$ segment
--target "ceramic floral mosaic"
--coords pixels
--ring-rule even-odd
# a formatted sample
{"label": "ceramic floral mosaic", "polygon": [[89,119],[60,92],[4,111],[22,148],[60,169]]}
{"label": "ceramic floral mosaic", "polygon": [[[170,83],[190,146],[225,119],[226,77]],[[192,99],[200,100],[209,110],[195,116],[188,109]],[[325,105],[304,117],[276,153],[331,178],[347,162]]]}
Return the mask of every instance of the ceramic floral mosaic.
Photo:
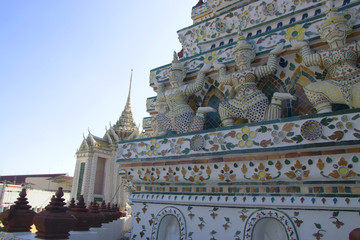
{"label": "ceramic floral mosaic", "polygon": [[[246,36],[251,33],[251,39],[258,55],[271,50],[275,46],[280,42],[284,42],[286,46],[290,46],[290,40],[311,40],[318,37],[317,30],[323,19],[326,8],[325,1],[288,1],[285,0],[268,3],[264,1],[259,6],[258,2],[251,4],[239,9],[225,13],[215,18],[182,30],[178,32],[180,41],[184,49],[185,58],[183,64],[188,73],[197,72],[209,58],[211,55],[211,61],[217,61],[225,64],[233,62],[232,53],[239,24]],[[155,85],[168,80],[168,71],[170,64],[162,67],[154,69],[150,72],[150,85]],[[359,2],[347,1],[347,4],[353,4],[352,8],[348,10],[344,7],[343,11],[350,11],[355,15],[359,10]],[[271,24],[264,25],[263,22],[274,17],[279,20],[272,21]],[[343,1],[335,1],[335,5],[342,7]],[[285,79],[292,76],[285,72]],[[308,9],[310,6],[314,6],[314,4],[319,7]],[[359,24],[360,20],[356,19],[355,25]],[[221,42],[227,42],[223,46],[219,46]],[[209,49],[215,44],[214,50]],[[217,39],[214,43],[213,39]]]}
{"label": "ceramic floral mosaic", "polygon": [[[313,107],[306,97],[303,89],[310,84],[326,80],[328,75],[322,66],[308,67],[300,52],[291,49],[290,41],[307,41],[312,52],[326,50],[330,47],[319,40],[318,29],[326,18],[325,13],[332,4],[354,21],[354,32],[347,40],[354,43],[359,34],[360,18],[352,18],[360,13],[360,2],[353,0],[337,0],[330,2],[319,0],[238,1],[234,0],[209,0],[204,2],[200,1],[192,10],[193,25],[178,31],[179,40],[183,48],[180,57],[181,64],[187,71],[185,82],[194,82],[199,71],[206,64],[212,65],[225,64],[229,74],[240,70],[234,65],[233,52],[240,27],[247,40],[255,49],[257,56],[252,66],[263,66],[266,62],[270,51],[283,42],[286,49],[278,57],[274,64],[277,71],[273,76],[259,78],[256,87],[270,100],[275,92],[292,94],[297,100],[282,102],[282,119],[272,121],[244,124],[238,119],[235,126],[205,125],[207,130],[184,134],[155,137],[120,142],[117,154],[117,161],[125,173],[121,178],[127,188],[134,218],[131,239],[167,239],[169,233],[177,239],[208,239],[212,240],[231,239],[239,240],[266,239],[308,240],[347,239],[349,232],[358,227],[360,203],[360,120],[360,109],[352,109],[321,114],[314,114]],[[214,106],[231,98],[240,90],[219,83],[219,69],[212,68],[206,75],[202,89],[189,97],[188,103],[194,110],[199,107]],[[156,89],[162,82],[167,89],[169,64],[150,71],[150,85]],[[155,117],[156,97],[147,98],[147,111]],[[146,119],[146,131],[151,132],[151,117]]]}
{"label": "ceramic floral mosaic", "polygon": [[285,122],[280,121],[268,124],[264,123],[259,123],[248,126],[241,126],[228,130],[214,131],[210,131],[195,135],[188,135],[172,137],[165,137],[119,143],[119,154],[118,158],[125,159],[152,159],[155,157],[158,159],[174,157],[195,156],[200,156],[221,153],[225,155],[237,151],[253,152],[258,151],[263,151],[267,149],[305,145],[309,145],[325,143],[336,143],[342,141],[354,141],[360,139],[360,113],[355,112],[342,115],[330,115],[326,117],[319,117],[308,120],[301,120]]}
{"label": "ceramic floral mosaic", "polygon": [[270,182],[285,181],[294,183],[308,181],[331,181],[343,179],[346,180],[356,180],[360,179],[360,168],[359,157],[355,154],[343,154],[341,155],[333,155],[324,157],[320,156],[308,157],[286,158],[282,158],[275,160],[258,160],[229,162],[225,163],[220,161],[216,163],[198,164],[179,164],[176,166],[143,167],[139,166],[126,167],[126,175],[132,178],[128,180],[134,184],[149,183],[155,184],[172,183],[191,183],[195,184],[204,183],[220,183],[224,186],[245,183],[252,184]]}

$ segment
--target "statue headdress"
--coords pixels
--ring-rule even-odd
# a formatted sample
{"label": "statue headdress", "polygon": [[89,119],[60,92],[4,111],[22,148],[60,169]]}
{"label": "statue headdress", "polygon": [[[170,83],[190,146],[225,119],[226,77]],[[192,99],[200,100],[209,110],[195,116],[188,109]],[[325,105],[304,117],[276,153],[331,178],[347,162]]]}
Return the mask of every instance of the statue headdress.
{"label": "statue headdress", "polygon": [[344,13],[342,13],[338,12],[338,9],[334,7],[333,0],[327,0],[326,3],[327,8],[326,13],[326,18],[322,23],[320,26],[319,32],[320,32],[325,28],[330,25],[337,23],[343,22],[344,23],[349,26],[348,27],[347,34],[351,33],[353,23],[349,19],[352,17],[350,12]]}
{"label": "statue headdress", "polygon": [[238,51],[247,49],[245,50],[253,50],[253,48],[251,44],[246,40],[246,38],[241,30],[239,30],[238,36],[237,43],[233,51],[233,53],[236,53]]}
{"label": "statue headdress", "polygon": [[170,69],[170,71],[174,70],[178,70],[185,71],[185,69],[182,64],[179,60],[176,52],[174,51],[173,59]]}

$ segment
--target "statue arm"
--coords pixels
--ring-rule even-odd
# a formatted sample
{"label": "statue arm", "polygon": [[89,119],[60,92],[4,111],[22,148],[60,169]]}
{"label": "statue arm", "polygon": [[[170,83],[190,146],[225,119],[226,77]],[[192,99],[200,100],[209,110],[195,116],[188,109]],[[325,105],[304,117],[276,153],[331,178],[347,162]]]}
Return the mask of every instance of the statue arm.
{"label": "statue arm", "polygon": [[224,65],[219,68],[219,83],[226,85],[231,85],[232,83],[231,79],[231,75],[230,74],[226,74],[226,68]]}
{"label": "statue arm", "polygon": [[205,77],[206,73],[205,72],[200,70],[196,79],[195,82],[188,84],[185,89],[185,95],[189,96],[201,90],[203,87],[205,81]]}
{"label": "statue arm", "polygon": [[158,85],[157,94],[156,103],[160,102],[164,102],[166,101],[165,94],[165,88],[164,84],[160,84]]}
{"label": "statue arm", "polygon": [[270,54],[268,58],[268,60],[267,65],[258,67],[255,70],[255,75],[258,77],[256,78],[261,78],[275,73],[276,71],[276,63],[277,59],[276,54]]}
{"label": "statue arm", "polygon": [[322,66],[321,55],[317,53],[313,54],[312,55],[311,50],[309,46],[307,44],[301,48],[300,51],[300,55],[302,56],[303,62],[304,62],[306,66]]}

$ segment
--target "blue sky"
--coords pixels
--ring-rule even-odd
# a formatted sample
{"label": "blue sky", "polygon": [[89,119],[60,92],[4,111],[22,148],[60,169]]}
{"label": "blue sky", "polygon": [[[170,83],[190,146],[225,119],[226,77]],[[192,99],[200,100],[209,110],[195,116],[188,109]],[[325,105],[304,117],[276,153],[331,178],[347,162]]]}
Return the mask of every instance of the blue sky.
{"label": "blue sky", "polygon": [[156,95],[148,84],[150,70],[171,62],[174,50],[181,50],[176,31],[192,24],[190,8],[196,4],[196,0],[177,1],[161,0],[152,1],[146,0],[129,1],[111,0],[0,0],[0,7],[0,132],[0,175],[27,174],[67,173],[72,177],[76,160],[75,154],[83,138],[83,132],[86,136],[89,129],[95,135],[102,137],[109,122],[115,123],[123,111],[128,93],[130,70],[134,68],[131,104],[136,124],[142,123],[142,118],[149,116],[145,108],[147,98]]}

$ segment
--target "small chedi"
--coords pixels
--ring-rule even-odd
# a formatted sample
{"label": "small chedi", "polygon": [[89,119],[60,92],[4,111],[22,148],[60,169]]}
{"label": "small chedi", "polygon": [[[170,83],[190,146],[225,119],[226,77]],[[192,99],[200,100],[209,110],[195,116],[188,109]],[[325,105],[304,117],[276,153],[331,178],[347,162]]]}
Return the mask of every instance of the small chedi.
{"label": "small chedi", "polygon": [[99,210],[99,204],[95,201],[93,202],[91,202],[88,209],[89,209],[89,211],[93,216],[93,221],[91,223],[90,227],[93,228],[99,228],[101,227],[103,222],[105,222],[105,217],[103,213]]}
{"label": "small chedi", "polygon": [[[95,219],[94,220],[94,215],[91,214],[85,204],[84,201],[83,195],[80,195],[78,202],[76,205],[69,209],[68,213],[75,217],[76,221],[76,222],[72,229],[74,231],[89,231],[90,226]],[[72,201],[71,205],[75,204]]]}
{"label": "small chedi", "polygon": [[350,44],[346,44],[347,35],[351,34],[354,21],[354,17],[351,13],[347,12],[340,13],[334,6],[334,1],[327,1],[328,8],[326,14],[326,18],[320,26],[319,31],[320,38],[328,44],[329,49],[321,51],[317,53],[312,54],[308,44],[304,41],[297,41],[295,40],[291,42],[294,48],[300,48],[300,53],[304,63],[308,66],[323,66],[327,71],[327,80],[312,83],[304,87],[305,93],[307,97],[319,113],[332,111],[332,103],[345,104],[352,108],[360,108],[360,69],[357,65],[357,61],[360,51],[360,46],[358,42],[354,42]]}
{"label": "small chedi", "polygon": [[158,88],[156,109],[159,113],[154,121],[153,127],[156,129],[154,135],[166,135],[169,131],[173,131],[177,133],[184,133],[194,131],[202,130],[205,120],[206,113],[209,112],[215,111],[215,109],[208,107],[198,107],[196,114],[195,114],[193,109],[188,105],[188,97],[202,89],[205,81],[205,74],[210,69],[210,65],[204,65],[202,69],[200,70],[195,82],[184,85],[183,82],[186,76],[186,71],[178,59],[176,52],[174,52],[174,57],[169,73],[170,88],[166,90],[163,84],[159,84]]}
{"label": "small chedi", "polygon": [[107,223],[112,222],[112,213],[111,213],[109,208],[107,204],[106,204],[104,200],[103,200],[101,204],[100,209],[104,216],[104,220],[103,223]]}
{"label": "small chedi", "polygon": [[228,85],[232,85],[236,93],[235,97],[227,101],[222,102],[219,106],[219,113],[223,126],[233,126],[236,119],[244,119],[250,122],[257,122],[267,120],[279,119],[281,116],[281,101],[284,99],[296,99],[288,93],[281,93],[275,92],[270,105],[267,96],[256,87],[257,79],[270,75],[276,72],[276,55],[282,53],[283,44],[280,44],[270,52],[267,65],[253,68],[249,65],[255,60],[256,53],[251,44],[247,42],[241,31],[240,31],[236,46],[233,51],[234,57],[238,71],[228,75],[226,73],[226,67],[222,64],[218,64],[217,68],[219,68],[219,82]]}
{"label": "small chedi", "polygon": [[63,205],[67,205],[62,197],[64,194],[60,186],[56,194],[52,198],[48,206],[45,207],[45,210],[37,214],[34,218],[34,223],[36,227],[37,231],[35,236],[40,239],[66,239],[70,236],[69,231],[72,229],[76,222],[76,218],[68,213],[67,212],[68,208]]}
{"label": "small chedi", "polygon": [[4,226],[4,231],[7,232],[28,232],[30,231],[30,227],[33,223],[33,219],[36,214],[33,210],[30,210],[31,206],[27,204],[29,203],[26,197],[26,189],[22,189],[17,200],[14,205],[11,206],[10,209],[0,213],[0,220]]}

